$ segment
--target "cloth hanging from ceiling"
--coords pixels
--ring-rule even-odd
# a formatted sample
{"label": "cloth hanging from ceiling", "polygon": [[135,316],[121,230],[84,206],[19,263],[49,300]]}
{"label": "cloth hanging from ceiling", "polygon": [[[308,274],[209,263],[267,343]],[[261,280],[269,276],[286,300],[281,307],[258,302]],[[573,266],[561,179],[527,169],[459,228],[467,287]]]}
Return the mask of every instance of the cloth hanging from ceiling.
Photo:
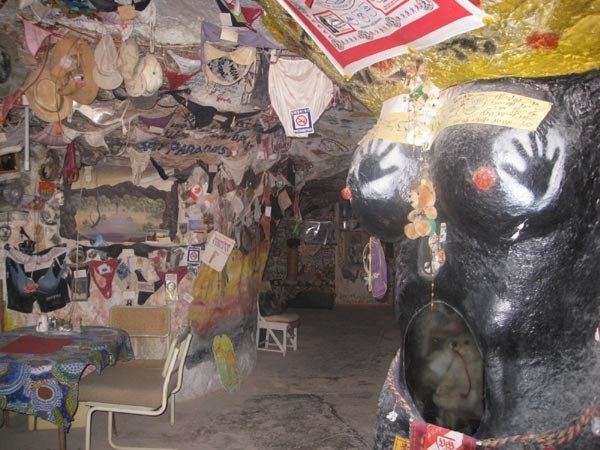
{"label": "cloth hanging from ceiling", "polygon": [[220,128],[218,133],[209,127],[201,130],[194,129],[189,120],[196,120],[191,114],[184,109],[179,109],[174,115],[162,135],[156,135],[142,143],[135,146],[145,152],[151,152],[152,157],[163,167],[176,167],[183,170],[197,164],[199,159],[209,164],[219,164],[222,157],[231,157],[242,155],[251,150],[255,147],[256,140],[254,128],[258,121],[258,117],[254,116],[237,121],[236,128],[227,131]]}
{"label": "cloth hanging from ceiling", "polygon": [[[279,49],[285,48],[280,44],[272,42],[254,31],[247,29],[235,31],[238,45],[245,46],[250,46],[258,48]],[[202,22],[201,37],[202,42],[222,42],[223,28],[217,25],[206,22]]]}
{"label": "cloth hanging from ceiling", "polygon": [[269,74],[269,95],[273,106],[288,136],[293,137],[305,137],[314,132],[314,124],[330,104],[333,97],[334,89],[333,83],[321,70],[308,60],[296,60],[279,58],[278,62],[270,67]]}

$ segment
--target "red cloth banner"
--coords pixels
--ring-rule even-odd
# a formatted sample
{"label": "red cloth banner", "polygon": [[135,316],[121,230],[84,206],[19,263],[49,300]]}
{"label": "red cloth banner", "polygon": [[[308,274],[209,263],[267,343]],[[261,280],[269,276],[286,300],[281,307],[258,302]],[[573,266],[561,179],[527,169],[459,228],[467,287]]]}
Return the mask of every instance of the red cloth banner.
{"label": "red cloth banner", "polygon": [[309,8],[304,0],[277,0],[281,5],[302,27],[312,38],[342,75],[351,76],[359,70],[377,62],[407,53],[411,48],[418,50],[431,46],[455,36],[483,26],[484,13],[467,0],[315,0]]}

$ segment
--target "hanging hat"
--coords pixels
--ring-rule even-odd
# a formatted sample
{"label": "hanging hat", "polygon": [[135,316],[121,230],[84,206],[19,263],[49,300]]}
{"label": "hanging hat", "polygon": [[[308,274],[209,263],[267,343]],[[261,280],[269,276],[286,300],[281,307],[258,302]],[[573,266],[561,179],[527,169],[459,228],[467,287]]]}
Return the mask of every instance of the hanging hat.
{"label": "hanging hat", "polygon": [[144,110],[148,110],[153,109],[156,104],[158,100],[158,92],[155,92],[154,94],[146,96],[145,95],[134,97],[130,97],[131,103],[134,108]]}
{"label": "hanging hat", "polygon": [[156,105],[158,91],[163,83],[163,73],[160,64],[154,55],[148,54],[138,61],[136,66],[133,79],[125,81],[125,86],[131,100],[133,106],[138,109],[142,109],[146,110],[151,109]]}
{"label": "hanging hat", "polygon": [[159,90],[163,83],[163,72],[160,64],[156,57],[152,54],[146,54],[140,62],[141,67],[139,74],[144,80],[145,87],[144,96],[150,96],[154,94]]}
{"label": "hanging hat", "polygon": [[[125,79],[124,84],[129,98],[134,97],[138,97],[144,95],[146,89],[145,78],[141,76],[140,70],[136,69],[136,74],[130,79]],[[137,66],[140,67],[140,65]]]}
{"label": "hanging hat", "polygon": [[123,81],[123,77],[118,70],[118,53],[112,38],[109,34],[104,34],[94,50],[95,62],[93,73],[94,80],[99,87],[108,90],[116,89]]}
{"label": "hanging hat", "polygon": [[135,74],[135,70],[140,58],[138,45],[134,39],[127,39],[121,46],[118,56],[118,61],[117,66],[120,73],[126,82],[133,79]]}
{"label": "hanging hat", "polygon": [[60,92],[64,95],[72,95],[73,99],[80,104],[91,104],[95,99],[98,93],[98,86],[94,80],[93,71],[95,64],[94,53],[90,46],[82,38],[68,37],[58,42],[53,48],[50,63],[50,71],[53,77],[57,78],[62,85]]}
{"label": "hanging hat", "polygon": [[47,122],[57,122],[68,116],[72,110],[73,104],[73,98],[70,96],[65,96],[60,94],[61,85],[57,84],[55,80],[51,75],[48,69],[41,67],[31,72],[26,79],[23,85],[26,90],[25,92],[33,113],[40,119]]}
{"label": "hanging hat", "polygon": [[14,93],[21,86],[26,74],[24,66],[18,57],[16,45],[10,37],[4,33],[0,33],[0,98],[3,98]]}

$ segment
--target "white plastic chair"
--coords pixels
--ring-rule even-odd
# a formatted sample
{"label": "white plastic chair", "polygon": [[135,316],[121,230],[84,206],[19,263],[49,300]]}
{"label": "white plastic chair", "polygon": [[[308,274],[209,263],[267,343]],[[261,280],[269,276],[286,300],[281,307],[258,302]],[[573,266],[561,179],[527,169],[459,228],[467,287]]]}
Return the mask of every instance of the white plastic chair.
{"label": "white plastic chair", "polygon": [[[171,424],[174,424],[174,394],[180,390],[182,385],[184,364],[192,336],[190,328],[186,327],[172,342],[163,368],[134,367],[125,365],[117,365],[106,368],[100,375],[93,373],[83,378],[79,385],[79,401],[89,407],[87,414],[85,440],[85,450],[91,450],[91,436],[92,414],[97,411],[108,411],[108,441],[112,448],[124,450],[135,450],[148,449],[148,447],[125,447],[116,445],[113,441],[113,413],[119,413],[152,416],[160,416],[171,402]],[[156,449],[155,450],[170,450],[172,449]]]}
{"label": "white plastic chair", "polygon": [[[291,348],[295,351],[297,350],[298,328],[300,324],[300,318],[297,314],[291,313],[287,313],[269,316],[262,316],[260,312],[260,305],[257,301],[257,320],[256,341],[257,349],[262,351],[281,352],[285,358],[287,348]],[[265,330],[264,339],[261,339],[261,330]]]}

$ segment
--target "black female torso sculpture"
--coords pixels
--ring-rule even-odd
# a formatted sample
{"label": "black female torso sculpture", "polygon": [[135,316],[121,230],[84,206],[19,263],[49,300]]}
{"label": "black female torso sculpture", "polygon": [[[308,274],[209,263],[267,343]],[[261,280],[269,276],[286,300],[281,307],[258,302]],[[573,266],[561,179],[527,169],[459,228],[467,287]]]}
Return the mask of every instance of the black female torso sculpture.
{"label": "black female torso sculpture", "polygon": [[[600,317],[600,225],[600,72],[584,74],[542,79],[506,79],[474,82],[461,86],[461,94],[477,93],[518,95],[551,106],[533,129],[518,128],[513,124],[459,123],[444,127],[435,138],[429,156],[429,175],[437,195],[438,222],[446,223],[445,262],[435,277],[435,299],[449,306],[463,317],[479,348],[483,365],[483,414],[474,435],[484,446],[493,447],[493,440],[515,436],[498,448],[551,448],[600,449],[600,438],[591,432],[591,417],[600,414],[594,405],[600,393],[599,343],[593,339]],[[419,243],[402,236],[410,206],[408,200],[411,189],[419,182],[418,154],[409,145],[372,140],[358,148],[347,181],[352,193],[352,206],[362,226],[381,239],[395,242],[396,258],[395,308],[402,333],[406,333],[414,317],[431,300],[431,281],[421,275],[417,266]],[[380,395],[375,448],[391,448],[395,435],[407,436],[410,418],[421,418],[407,386],[404,355],[411,350],[400,343],[399,355]],[[551,439],[543,441],[529,435],[546,433]],[[457,103],[449,109],[460,116],[461,103]],[[395,422],[386,416],[394,409],[399,415]]]}

